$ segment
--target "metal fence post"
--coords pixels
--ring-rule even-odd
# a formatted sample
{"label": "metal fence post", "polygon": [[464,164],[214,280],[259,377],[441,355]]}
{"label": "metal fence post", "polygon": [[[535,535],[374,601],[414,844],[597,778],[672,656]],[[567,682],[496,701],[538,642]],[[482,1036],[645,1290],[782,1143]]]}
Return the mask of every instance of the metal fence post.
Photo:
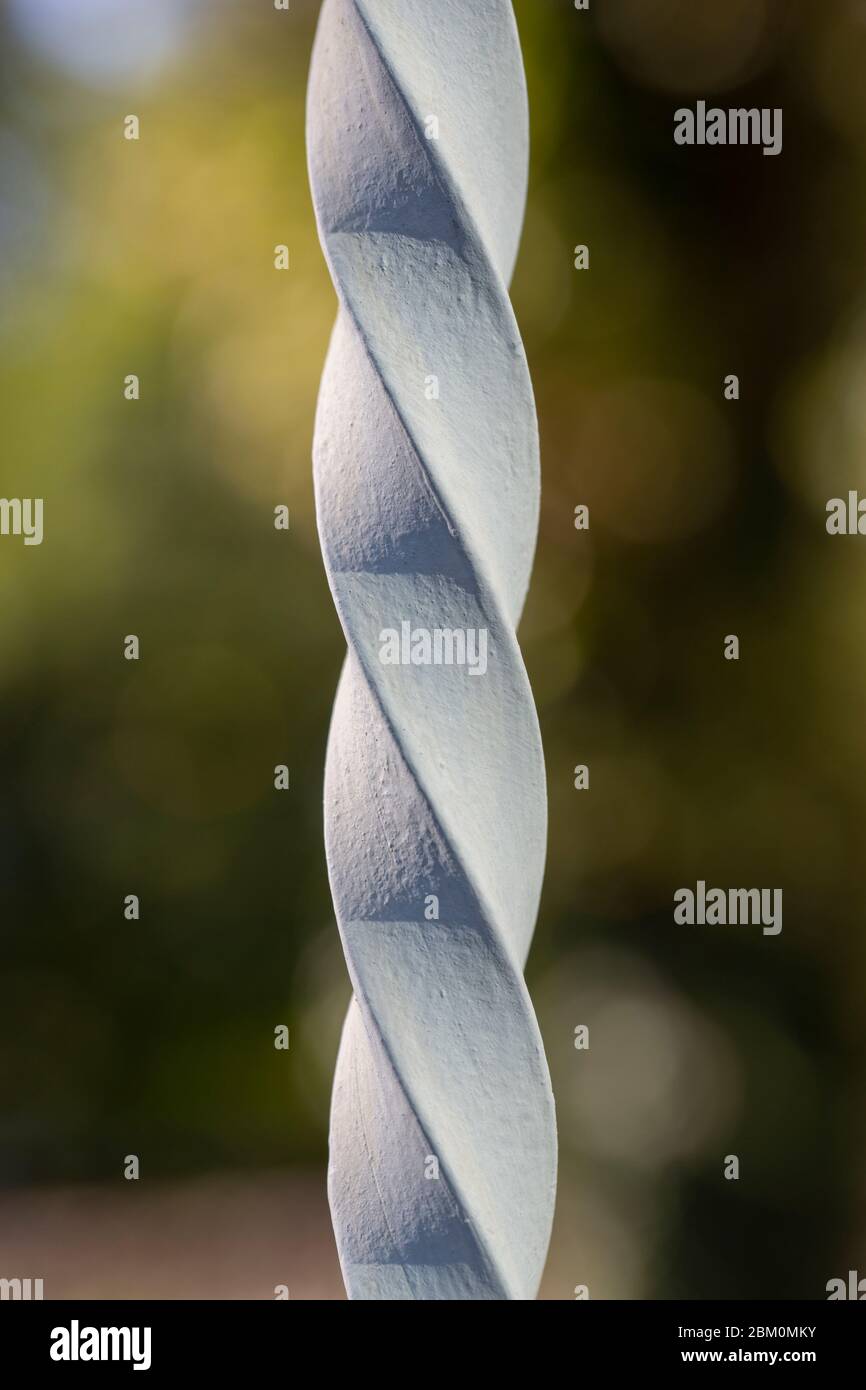
{"label": "metal fence post", "polygon": [[349,650],[334,705],[325,779],[325,843],[335,908],[354,991],[337,1062],[331,1114],[329,1195],[342,1268],[350,1297],[361,1299],[532,1299],[536,1295],[549,1238],[555,1186],[555,1120],[546,1059],[522,973],[539,902],[546,838],[546,793],[537,718],[515,631],[526,593],[537,532],[539,479],[536,417],[526,360],[506,290],[516,255],[526,195],[528,132],[525,84],[514,17],[508,0],[323,0],[307,99],[309,165],[321,241],[340,300],[321,386],[314,441],[316,499],[323,555]]}

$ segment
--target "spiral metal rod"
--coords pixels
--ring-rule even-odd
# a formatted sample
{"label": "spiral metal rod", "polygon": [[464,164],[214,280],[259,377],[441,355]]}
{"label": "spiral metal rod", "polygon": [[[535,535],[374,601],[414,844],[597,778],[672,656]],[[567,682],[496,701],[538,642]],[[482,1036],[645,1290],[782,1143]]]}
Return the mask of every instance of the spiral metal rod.
{"label": "spiral metal rod", "polygon": [[349,648],[333,710],[325,779],[325,837],[332,893],[354,994],[341,1039],[332,1102],[328,1193],[348,1296],[358,1299],[534,1299],[548,1246],[555,1186],[555,1120],[548,1070],[523,971],[538,908],[546,840],[545,781],[537,718],[515,631],[526,593],[537,532],[539,479],[536,417],[526,360],[507,293],[524,211],[528,158],[526,91],[515,23],[509,0],[323,0],[307,99],[309,165],[320,237],[340,303],[322,379],[315,430],[314,469],[319,530],[329,581]]}

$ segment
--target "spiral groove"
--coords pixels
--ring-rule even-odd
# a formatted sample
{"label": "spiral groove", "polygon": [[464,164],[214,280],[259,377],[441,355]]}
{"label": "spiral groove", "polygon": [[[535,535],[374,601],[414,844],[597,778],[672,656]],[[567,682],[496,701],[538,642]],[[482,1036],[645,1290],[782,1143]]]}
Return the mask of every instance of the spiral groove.
{"label": "spiral groove", "polygon": [[[547,1065],[523,974],[542,886],[546,833],[544,768],[535,708],[515,634],[529,579],[538,521],[538,445],[532,385],[507,293],[522,224],[528,159],[526,94],[516,29],[509,0],[323,0],[307,102],[310,175],[319,231],[340,304],[322,380],[315,430],[314,470],[319,528],[328,577],[349,648],[333,710],[325,779],[325,835],[332,894],[354,992],[338,1055],[331,1112],[329,1197],[348,1295],[360,1299],[533,1299],[549,1240],[555,1185],[555,1121]],[[484,635],[485,665],[427,660],[423,633],[475,634],[476,656]],[[401,634],[399,659],[383,661],[384,632]]]}

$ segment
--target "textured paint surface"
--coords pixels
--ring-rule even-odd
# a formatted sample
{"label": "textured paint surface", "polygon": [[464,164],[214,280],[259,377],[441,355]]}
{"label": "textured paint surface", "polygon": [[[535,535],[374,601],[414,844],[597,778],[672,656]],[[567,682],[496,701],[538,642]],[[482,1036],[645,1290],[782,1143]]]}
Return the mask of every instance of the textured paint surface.
{"label": "textured paint surface", "polygon": [[[524,212],[528,157],[526,93],[515,23],[508,0],[323,0],[307,99],[309,164],[319,232],[341,304],[323,375],[315,430],[314,465],[319,529],[329,580],[349,649],[334,706],[325,780],[325,833],[332,893],[354,993],[341,1040],[332,1104],[328,1195],[349,1296],[361,1299],[533,1299],[549,1241],[555,1186],[555,1120],[546,1059],[522,973],[537,914],[547,836],[544,770],[536,713],[515,634],[529,579],[538,521],[538,430],[526,361],[507,294]],[[472,677],[464,666],[382,665],[379,633],[407,621],[415,628],[487,630],[487,673]],[[425,898],[439,898],[439,920],[425,920]],[[439,399],[427,399],[425,380],[438,377]],[[425,138],[429,116],[439,119],[439,139]]]}

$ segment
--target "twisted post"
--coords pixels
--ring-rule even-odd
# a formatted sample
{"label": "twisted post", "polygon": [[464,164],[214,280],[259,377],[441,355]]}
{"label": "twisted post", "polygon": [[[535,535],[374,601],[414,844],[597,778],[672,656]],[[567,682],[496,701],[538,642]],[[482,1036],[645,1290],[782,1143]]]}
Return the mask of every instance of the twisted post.
{"label": "twisted post", "polygon": [[536,418],[527,365],[507,293],[523,217],[528,159],[526,94],[515,21],[508,0],[323,0],[307,99],[309,164],[320,238],[340,301],[321,385],[313,446],[317,512],[328,578],[349,648],[333,710],[325,779],[325,834],[331,889],[354,993],[341,1040],[332,1099],[328,1193],[348,1296],[360,1299],[532,1299],[536,1293],[548,1244],[555,1187],[555,1120],[546,1059],[523,974],[540,895],[546,836],[544,769],[536,714],[515,631],[527,588],[537,531],[539,478]]}

